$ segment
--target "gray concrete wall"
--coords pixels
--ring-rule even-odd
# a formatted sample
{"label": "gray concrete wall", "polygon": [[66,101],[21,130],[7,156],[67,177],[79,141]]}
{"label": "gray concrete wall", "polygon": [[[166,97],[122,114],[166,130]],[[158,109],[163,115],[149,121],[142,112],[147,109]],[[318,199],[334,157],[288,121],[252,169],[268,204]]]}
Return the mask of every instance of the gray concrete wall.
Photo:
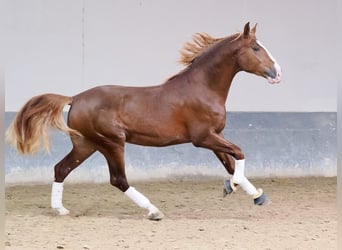
{"label": "gray concrete wall", "polygon": [[[224,132],[225,137],[238,145],[244,150],[246,158],[246,175],[252,177],[321,176],[336,176],[336,113],[332,112],[297,113],[285,112],[234,112],[228,114],[226,128]],[[219,176],[225,178],[227,174],[212,152],[205,149],[196,148],[190,144],[185,144],[163,148],[145,147],[127,144],[126,149],[126,166],[128,178],[132,180],[140,180],[152,178],[171,178],[175,176],[179,178],[184,178],[189,175],[202,177]],[[60,133],[54,133],[52,137],[52,150],[50,155],[42,153],[33,157],[27,156],[23,157],[19,155],[12,149],[6,147],[5,160],[6,183],[29,182],[50,182],[53,178],[53,166],[70,151],[71,145],[68,137]],[[74,181],[83,182],[88,181],[105,182],[109,180],[107,167],[103,156],[97,153],[91,157],[72,173],[68,181]],[[6,127],[13,117],[13,113],[7,113],[6,118]]]}

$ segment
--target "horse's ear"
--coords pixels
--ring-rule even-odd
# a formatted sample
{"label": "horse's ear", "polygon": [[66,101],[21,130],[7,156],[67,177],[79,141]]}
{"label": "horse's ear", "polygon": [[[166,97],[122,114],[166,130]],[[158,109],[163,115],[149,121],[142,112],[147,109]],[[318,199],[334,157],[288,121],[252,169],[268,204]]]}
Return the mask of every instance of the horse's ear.
{"label": "horse's ear", "polygon": [[251,30],[251,33],[255,35],[257,26],[257,22]]}
{"label": "horse's ear", "polygon": [[244,27],[243,37],[244,36],[246,39],[249,35],[250,31],[250,24],[251,23],[247,22]]}

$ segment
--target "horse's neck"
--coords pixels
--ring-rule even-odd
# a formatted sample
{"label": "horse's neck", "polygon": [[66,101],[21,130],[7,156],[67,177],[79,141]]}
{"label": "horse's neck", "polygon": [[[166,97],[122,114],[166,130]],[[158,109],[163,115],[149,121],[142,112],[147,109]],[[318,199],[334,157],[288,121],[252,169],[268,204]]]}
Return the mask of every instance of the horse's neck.
{"label": "horse's neck", "polygon": [[[224,54],[220,55],[216,55],[216,58],[212,58],[216,61],[213,64],[209,59],[205,60],[209,63],[204,62],[200,64],[195,70],[200,73],[200,78],[202,78],[201,83],[204,87],[210,89],[211,93],[215,93],[216,97],[214,98],[219,98],[225,104],[231,85],[232,81],[235,75],[239,72],[239,68],[236,65],[235,60],[233,55]],[[226,59],[229,58],[229,60]]]}
{"label": "horse's neck", "polygon": [[222,98],[224,99],[224,103],[226,101],[233,79],[238,71],[236,70],[232,67],[224,67],[217,71],[219,72],[214,72],[210,77],[208,80],[208,86]]}

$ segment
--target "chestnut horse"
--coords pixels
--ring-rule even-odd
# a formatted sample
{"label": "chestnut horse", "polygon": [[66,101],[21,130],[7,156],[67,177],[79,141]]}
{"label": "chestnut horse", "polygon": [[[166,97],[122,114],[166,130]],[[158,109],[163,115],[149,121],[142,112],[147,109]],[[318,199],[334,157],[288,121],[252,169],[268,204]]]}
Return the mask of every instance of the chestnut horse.
{"label": "chestnut horse", "polygon": [[[243,31],[223,38],[214,38],[204,33],[196,34],[192,42],[186,43],[181,53],[181,62],[187,67],[160,85],[147,87],[98,86],[71,97],[54,94],[45,94],[31,98],[19,112],[7,132],[7,140],[21,153],[33,154],[39,150],[41,141],[44,141],[45,149],[49,150],[48,126],[69,133],[73,147],[71,152],[54,167],[55,175],[51,193],[51,207],[61,215],[70,213],[62,204],[63,183],[67,175],[97,150],[103,154],[108,164],[111,184],[123,192],[139,206],[148,210],[148,219],[159,220],[164,216],[144,195],[128,184],[125,172],[124,151],[125,143],[159,147],[190,142],[195,146],[211,149],[232,177],[224,183],[224,194],[230,194],[239,186],[254,198],[254,203],[260,205],[266,201],[262,189],[256,189],[244,175],[244,154],[239,147],[224,138],[222,132],[225,126],[226,118],[225,102],[234,76],[241,70],[264,77],[271,83],[280,83],[281,73],[280,66],[266,49],[256,38],[256,25],[251,29],[248,22]],[[62,112],[65,105],[70,105],[67,126],[63,119]]]}

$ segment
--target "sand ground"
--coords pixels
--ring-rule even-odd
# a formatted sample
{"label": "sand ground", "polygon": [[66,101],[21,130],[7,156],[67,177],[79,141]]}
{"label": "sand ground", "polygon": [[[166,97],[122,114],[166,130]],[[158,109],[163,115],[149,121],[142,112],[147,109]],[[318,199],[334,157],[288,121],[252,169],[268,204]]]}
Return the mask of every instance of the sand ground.
{"label": "sand ground", "polygon": [[52,212],[49,206],[51,185],[22,185],[6,187],[5,242],[5,249],[137,249],[270,249],[274,250],[289,249],[329,250],[337,248],[337,223],[336,178],[300,178],[278,179],[267,178],[251,180],[256,186],[264,189],[271,203],[265,206],[254,206],[250,197],[240,190],[235,194],[222,198],[223,179],[180,179],[130,183],[147,196],[166,215],[162,221],[149,221],[146,217],[146,212],[138,207],[119,191],[107,184],[65,184],[64,195],[64,204],[72,213],[67,216],[58,216]]}

